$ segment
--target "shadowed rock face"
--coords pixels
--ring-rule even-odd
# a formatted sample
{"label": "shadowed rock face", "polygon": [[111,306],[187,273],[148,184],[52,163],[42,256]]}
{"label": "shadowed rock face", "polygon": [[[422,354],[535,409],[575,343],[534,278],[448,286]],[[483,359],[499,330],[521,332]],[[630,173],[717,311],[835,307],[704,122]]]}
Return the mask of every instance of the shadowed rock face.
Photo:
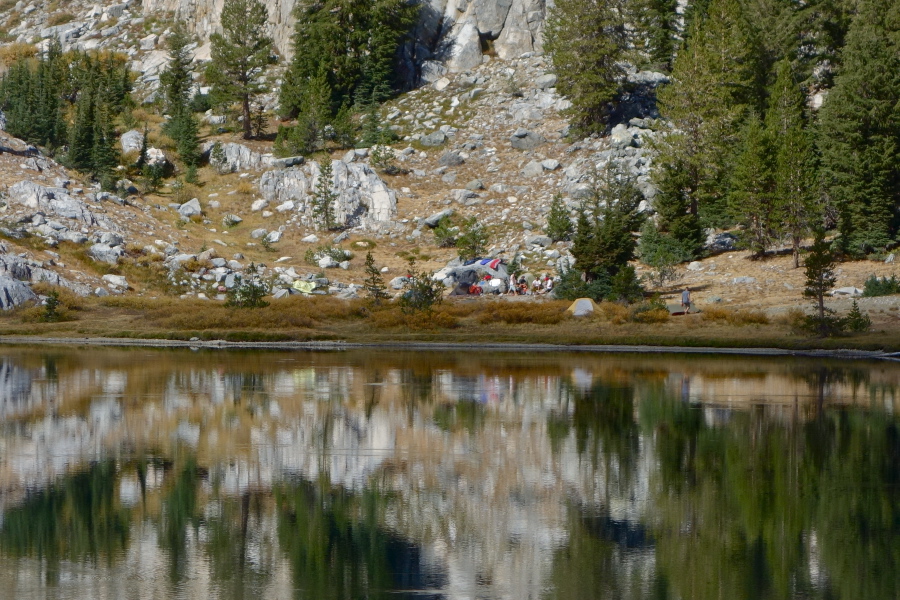
{"label": "shadowed rock face", "polygon": [[[412,38],[402,49],[403,74],[410,85],[418,84],[423,78],[423,67],[427,61],[434,61],[451,72],[461,72],[481,64],[483,57],[483,48],[490,46],[500,59],[518,58],[523,53],[541,50],[543,29],[547,8],[547,0],[419,0],[421,11],[419,24],[415,27]],[[181,17],[185,17],[189,27],[205,39],[218,29],[224,0],[145,0],[141,6],[145,15],[170,11]],[[293,12],[298,0],[265,0],[269,15],[270,32],[280,53],[287,58],[292,54],[291,41],[295,20]]]}

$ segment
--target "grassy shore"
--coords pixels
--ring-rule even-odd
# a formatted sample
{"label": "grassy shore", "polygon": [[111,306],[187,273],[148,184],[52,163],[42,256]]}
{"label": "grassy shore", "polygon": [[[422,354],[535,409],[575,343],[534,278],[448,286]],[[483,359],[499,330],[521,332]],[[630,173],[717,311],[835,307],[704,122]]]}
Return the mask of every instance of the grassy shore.
{"label": "grassy shore", "polygon": [[430,313],[408,315],[392,304],[376,307],[363,300],[344,301],[329,297],[293,297],[271,301],[268,307],[252,309],[230,308],[218,302],[195,299],[153,298],[126,296],[98,298],[80,298],[63,293],[59,322],[43,322],[46,315],[42,306],[22,309],[0,314],[0,336],[59,338],[117,338],[174,340],[220,340],[244,342],[341,341],[366,344],[416,342],[464,343],[473,346],[485,344],[514,344],[666,346],[724,348],[779,348],[791,350],[840,349],[900,352],[900,328],[889,321],[875,323],[871,332],[830,338],[816,338],[796,331],[797,312],[790,312],[773,319],[760,312],[711,308],[699,314],[670,317],[665,310],[641,310],[604,303],[593,317],[572,318],[565,310],[570,302],[545,300],[521,302],[490,298],[446,300]]}

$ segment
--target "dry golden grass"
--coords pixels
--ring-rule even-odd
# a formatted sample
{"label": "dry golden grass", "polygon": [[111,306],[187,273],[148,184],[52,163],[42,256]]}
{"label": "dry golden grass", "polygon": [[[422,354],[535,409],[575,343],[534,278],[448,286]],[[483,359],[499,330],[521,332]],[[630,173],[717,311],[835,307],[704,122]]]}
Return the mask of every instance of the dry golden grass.
{"label": "dry golden grass", "polygon": [[493,302],[484,306],[477,316],[478,322],[482,324],[498,323],[515,324],[545,324],[550,325],[559,323],[569,316],[565,311],[570,303],[566,301],[548,301],[539,303],[513,302]]}
{"label": "dry golden grass", "polygon": [[[158,124],[164,122],[165,119],[160,115],[140,107],[139,107],[132,110],[132,115],[137,122],[143,123]],[[151,136],[151,142],[153,139]]]}
{"label": "dry golden grass", "polygon": [[51,27],[71,22],[75,19],[75,15],[71,13],[67,12],[54,12],[48,17],[47,22],[47,26]]}
{"label": "dry golden grass", "polygon": [[734,310],[714,306],[704,309],[703,314],[704,320],[715,321],[724,321],[732,325],[741,326],[753,324],[760,325],[769,324],[770,320],[764,312],[759,310],[740,309]]}
{"label": "dry golden grass", "polygon": [[649,310],[633,310],[630,315],[630,320],[637,323],[648,324],[666,323],[670,318],[670,314],[668,310],[663,308],[654,308]]}
{"label": "dry golden grass", "polygon": [[405,329],[415,331],[433,331],[443,329],[454,329],[460,325],[460,321],[451,312],[443,310],[444,306],[440,306],[437,310],[429,312],[405,313],[397,305],[387,305],[372,311],[368,316],[367,322],[380,329]]}
{"label": "dry golden grass", "polygon": [[247,196],[253,195],[256,191],[256,188],[253,183],[245,178],[240,180],[235,188],[238,193],[242,195]]}
{"label": "dry golden grass", "polygon": [[628,321],[629,317],[629,312],[628,308],[620,304],[609,302],[603,302],[598,305],[600,315],[606,320],[614,324],[622,324]]}
{"label": "dry golden grass", "polygon": [[9,67],[20,60],[30,58],[36,55],[37,50],[34,45],[25,43],[15,42],[14,43],[3,45],[0,49],[0,66]]}
{"label": "dry golden grass", "polygon": [[61,306],[69,310],[76,311],[80,311],[84,309],[86,299],[76,294],[67,288],[53,285],[46,282],[40,282],[32,285],[32,289],[36,294],[43,295],[47,295],[51,292],[55,291],[58,295]]}

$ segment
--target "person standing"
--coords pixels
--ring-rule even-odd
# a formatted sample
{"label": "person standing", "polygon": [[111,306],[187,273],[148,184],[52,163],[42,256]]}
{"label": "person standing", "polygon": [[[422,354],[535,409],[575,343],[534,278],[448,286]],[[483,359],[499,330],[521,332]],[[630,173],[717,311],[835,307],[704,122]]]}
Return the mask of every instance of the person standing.
{"label": "person standing", "polygon": [[682,293],[681,298],[681,305],[684,313],[688,315],[691,305],[691,293],[689,287],[685,287]]}

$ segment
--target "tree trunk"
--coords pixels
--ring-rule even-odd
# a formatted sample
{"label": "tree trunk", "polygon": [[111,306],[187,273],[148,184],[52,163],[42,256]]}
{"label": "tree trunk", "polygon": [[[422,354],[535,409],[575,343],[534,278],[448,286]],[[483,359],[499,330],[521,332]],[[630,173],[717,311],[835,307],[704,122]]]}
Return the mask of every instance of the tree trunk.
{"label": "tree trunk", "polygon": [[243,130],[243,139],[251,139],[252,135],[251,123],[250,104],[249,94],[244,94],[242,100]]}
{"label": "tree trunk", "polygon": [[799,268],[799,262],[800,240],[799,236],[794,236],[792,240],[793,244],[792,248],[793,248],[792,254],[793,256],[793,268]]}

